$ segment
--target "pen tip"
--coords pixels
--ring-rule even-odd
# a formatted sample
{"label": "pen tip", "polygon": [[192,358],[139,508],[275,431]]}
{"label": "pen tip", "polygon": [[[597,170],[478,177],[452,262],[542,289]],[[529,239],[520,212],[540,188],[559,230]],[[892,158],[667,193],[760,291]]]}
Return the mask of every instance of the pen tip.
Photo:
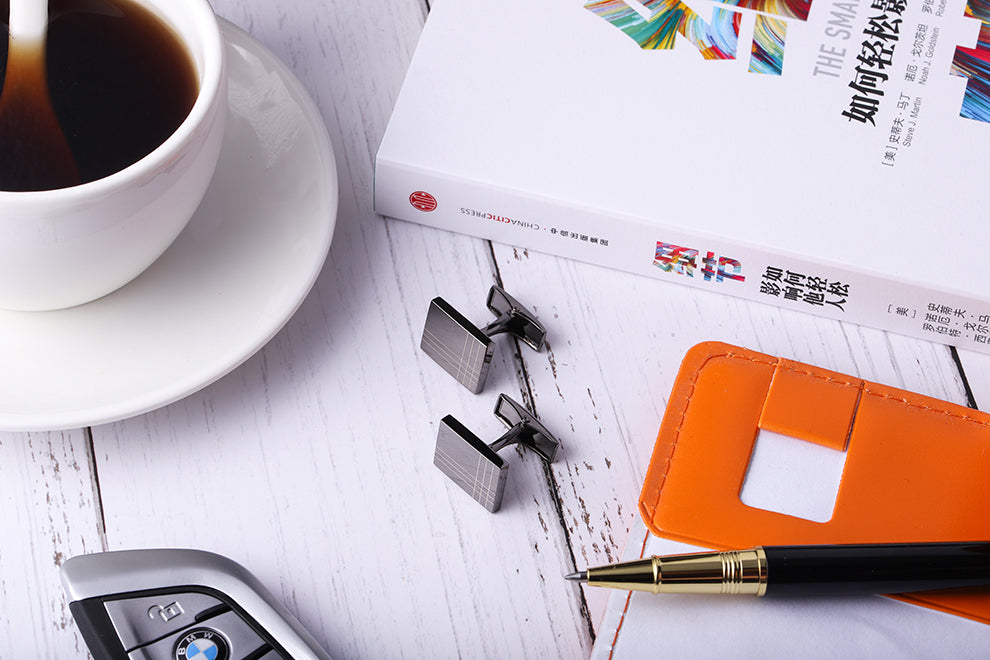
{"label": "pen tip", "polygon": [[573,581],[578,581],[583,582],[587,581],[587,571],[580,571],[565,576],[565,579]]}

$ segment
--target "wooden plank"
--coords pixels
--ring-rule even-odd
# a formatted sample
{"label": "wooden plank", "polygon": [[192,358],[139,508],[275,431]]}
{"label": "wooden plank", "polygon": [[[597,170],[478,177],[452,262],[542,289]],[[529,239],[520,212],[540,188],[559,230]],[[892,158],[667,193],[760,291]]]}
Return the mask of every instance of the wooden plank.
{"label": "wooden plank", "polygon": [[86,647],[72,619],[60,582],[59,567],[69,556],[102,550],[101,522],[95,481],[86,433],[82,431],[44,433],[0,433],[0,529],[4,529],[4,539],[0,549],[0,600],[3,604],[3,614],[0,618],[0,658],[61,658],[86,657]]}
{"label": "wooden plank", "polygon": [[501,343],[485,395],[474,397],[438,369],[418,348],[429,299],[442,294],[471,318],[486,321],[485,296],[495,276],[486,243],[380,218],[371,209],[372,159],[425,15],[421,4],[392,1],[370,7],[352,3],[298,3],[290,9],[269,3],[216,2],[217,10],[258,35],[298,72],[320,106],[336,146],[341,186],[341,213],[330,259],[312,294],[284,330],[256,357],[205,391],[156,413],[94,429],[110,547],[193,546],[224,553],[253,570],[338,657],[588,656],[592,638],[578,598],[559,576],[570,560],[553,495],[547,489],[542,466],[535,458],[506,449],[511,466],[504,510],[490,516],[431,465],[438,420],[452,412],[484,438],[495,439],[503,430],[491,413],[498,390],[520,398],[511,347]]}

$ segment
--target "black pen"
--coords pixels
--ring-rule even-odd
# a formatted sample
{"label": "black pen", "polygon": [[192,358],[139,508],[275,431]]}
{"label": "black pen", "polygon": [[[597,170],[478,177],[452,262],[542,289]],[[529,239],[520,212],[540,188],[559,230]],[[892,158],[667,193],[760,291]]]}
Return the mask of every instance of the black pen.
{"label": "black pen", "polygon": [[990,585],[990,542],[974,542],[823,545],[760,546],[744,550],[660,556],[594,568],[568,575],[566,579],[604,587],[658,593],[688,593],[769,595],[818,595],[903,593],[939,589]]}

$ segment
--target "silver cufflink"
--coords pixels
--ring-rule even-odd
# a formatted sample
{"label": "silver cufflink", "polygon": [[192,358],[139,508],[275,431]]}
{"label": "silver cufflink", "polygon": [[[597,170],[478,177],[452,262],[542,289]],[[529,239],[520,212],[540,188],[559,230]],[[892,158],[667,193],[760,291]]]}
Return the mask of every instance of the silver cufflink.
{"label": "silver cufflink", "polygon": [[544,345],[546,331],[533,314],[498,286],[492,286],[488,294],[487,305],[490,311],[498,317],[485,328],[479,329],[439,296],[431,301],[421,342],[421,349],[466,388],[477,394],[484,388],[494,351],[494,344],[490,337],[500,333],[511,333],[538,352]]}
{"label": "silver cufflink", "polygon": [[509,465],[496,452],[512,444],[519,444],[533,450],[548,463],[553,461],[560,442],[525,408],[504,394],[500,394],[493,413],[510,429],[504,435],[488,446],[450,414],[441,419],[433,464],[490,512],[498,511],[502,502]]}

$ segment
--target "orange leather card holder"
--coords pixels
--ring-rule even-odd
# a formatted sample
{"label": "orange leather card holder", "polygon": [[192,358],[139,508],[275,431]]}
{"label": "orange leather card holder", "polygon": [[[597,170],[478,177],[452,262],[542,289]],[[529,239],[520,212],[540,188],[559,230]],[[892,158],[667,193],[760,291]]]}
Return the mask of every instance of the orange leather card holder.
{"label": "orange leather card holder", "polygon": [[[697,345],[686,354],[671,394],[640,497],[639,510],[654,535],[714,548],[742,548],[756,545],[990,540],[990,415],[951,403],[726,344],[710,342]],[[740,495],[760,428],[846,452],[832,518],[821,523],[743,504]],[[897,598],[990,623],[990,589],[926,592]]]}

